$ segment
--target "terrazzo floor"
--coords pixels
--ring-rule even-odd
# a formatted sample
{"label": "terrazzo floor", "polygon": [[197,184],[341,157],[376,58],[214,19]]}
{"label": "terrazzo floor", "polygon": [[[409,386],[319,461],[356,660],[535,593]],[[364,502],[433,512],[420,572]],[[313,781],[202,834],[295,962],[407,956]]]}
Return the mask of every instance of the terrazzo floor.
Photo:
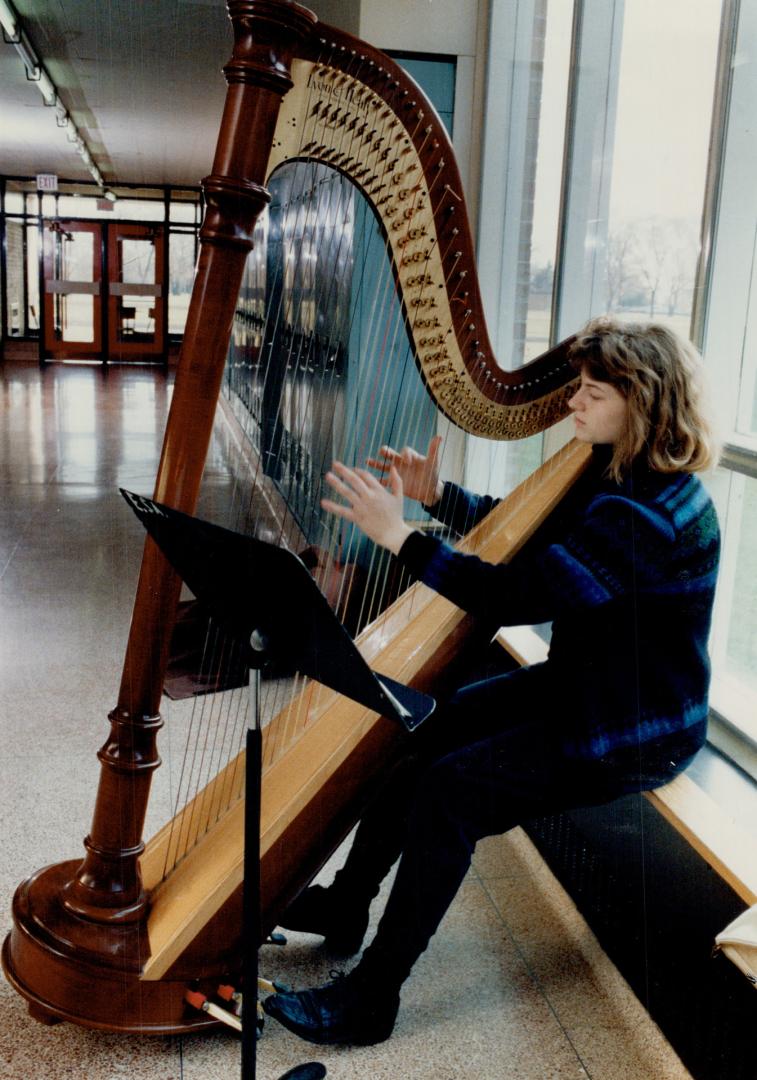
{"label": "terrazzo floor", "polygon": [[[122,501],[117,488],[151,492],[171,385],[171,377],[147,368],[52,365],[41,372],[36,364],[8,361],[0,369],[0,828],[0,931],[4,937],[11,925],[10,903],[17,884],[40,866],[78,856],[90,821],[99,768],[95,755],[107,730],[106,717],[115,700],[142,545],[141,527]],[[418,1078],[442,1080],[686,1080],[688,1073],[605,955],[572,904],[521,830],[479,844],[474,866],[442,926],[405,987],[396,1031],[387,1043],[363,1049],[309,1047],[269,1019],[258,1046],[258,1078],[273,1080],[301,1061],[321,1060],[334,1080]],[[10,1080],[148,1080],[228,1080],[239,1075],[240,1042],[231,1034],[161,1037],[115,1036],[64,1024],[48,1027],[30,1019],[25,1005],[5,980],[0,980],[0,1077]],[[293,985],[310,985],[325,978],[336,963],[313,938],[291,933],[287,948],[261,950],[262,972]],[[233,446],[219,428],[209,459],[201,510],[211,517],[228,498]],[[172,729],[181,727],[181,705],[167,704],[162,753],[171,774]],[[328,881],[342,853],[338,852],[321,877]]]}

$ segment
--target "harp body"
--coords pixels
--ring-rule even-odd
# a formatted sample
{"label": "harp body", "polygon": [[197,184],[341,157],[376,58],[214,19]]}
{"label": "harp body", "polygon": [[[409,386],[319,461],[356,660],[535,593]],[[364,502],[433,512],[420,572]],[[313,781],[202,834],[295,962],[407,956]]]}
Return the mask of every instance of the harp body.
{"label": "harp body", "polygon": [[[282,162],[305,158],[340,170],[362,189],[380,218],[408,333],[422,378],[441,411],[466,431],[494,438],[519,438],[543,429],[564,416],[572,378],[565,342],[514,373],[499,368],[487,339],[460,179],[444,129],[414,84],[385,56],[349,36],[317,24],[311,12],[285,0],[228,0],[236,46],[225,71],[229,88],[212,174],[204,181],[207,209],[201,232],[201,251],[154,497],[187,513],[194,510],[213,422],[236,301],[257,217],[267,203],[266,180]],[[160,1033],[179,1032],[213,1023],[184,1006],[184,991],[192,979],[211,988],[241,968],[241,887],[243,868],[243,767],[235,760],[178,817],[204,812],[221,790],[237,797],[165,880],[161,873],[176,831],[165,827],[145,845],[143,830],[152,774],[158,765],[159,704],[180,583],[152,542],[147,540],[117,706],[110,715],[111,731],[100,752],[101,778],[85,857],[44,868],[19,886],[14,902],[14,926],[2,950],[5,974],[41,1020],[69,1020],[98,1029]],[[285,905],[322,864],[353,824],[366,786],[397,749],[397,731],[390,722],[331,692],[322,691],[307,710],[308,726],[289,740],[277,716],[265,731],[261,834],[262,932],[271,928]],[[431,692],[475,628],[469,616],[418,584],[359,636],[360,649],[376,671]],[[465,547],[494,562],[512,556],[550,512],[588,461],[586,448],[572,446],[528,481],[528,497],[518,490],[464,540]]]}

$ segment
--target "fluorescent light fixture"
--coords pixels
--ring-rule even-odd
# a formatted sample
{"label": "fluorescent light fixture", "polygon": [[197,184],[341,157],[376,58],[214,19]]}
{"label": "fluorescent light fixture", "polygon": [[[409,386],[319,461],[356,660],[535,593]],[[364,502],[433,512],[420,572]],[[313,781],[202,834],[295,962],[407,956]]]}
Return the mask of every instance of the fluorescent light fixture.
{"label": "fluorescent light fixture", "polygon": [[18,39],[13,41],[13,45],[25,66],[27,70],[27,77],[34,81],[38,80],[40,76],[40,65],[37,57],[32,47],[23,32],[19,32]]}
{"label": "fluorescent light fixture", "polygon": [[11,5],[5,0],[0,0],[0,24],[9,38],[15,38],[17,33],[17,16],[15,11]]}
{"label": "fluorescent light fixture", "polygon": [[40,66],[39,71],[39,77],[36,81],[44,101],[47,106],[55,106],[57,99],[57,90],[44,68]]}
{"label": "fluorescent light fixture", "polygon": [[[104,188],[104,180],[98,167],[93,160],[90,150],[58,96],[57,89],[37,56],[31,43],[20,25],[18,14],[10,0],[0,0],[0,25],[9,43],[14,46],[26,69],[27,78],[37,84],[45,104],[56,109],[56,125],[66,131],[66,139],[75,146],[85,165],[99,186]],[[115,194],[104,192],[105,197],[115,201]]]}

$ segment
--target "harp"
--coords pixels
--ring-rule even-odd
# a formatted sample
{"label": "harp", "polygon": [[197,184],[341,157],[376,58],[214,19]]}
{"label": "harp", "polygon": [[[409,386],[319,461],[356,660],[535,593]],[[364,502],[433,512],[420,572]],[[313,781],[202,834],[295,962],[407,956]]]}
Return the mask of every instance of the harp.
{"label": "harp", "polygon": [[[520,438],[550,426],[564,415],[572,377],[565,342],[513,373],[498,367],[487,338],[460,178],[445,131],[414,83],[386,56],[348,35],[318,24],[312,12],[286,0],[228,0],[236,44],[226,69],[227,97],[212,173],[204,182],[206,205],[197,272],[154,495],[155,500],[191,514],[198,496],[239,291],[257,220],[268,201],[267,180],[285,162],[306,160],[338,172],[363,192],[380,222],[415,363],[438,409],[465,431],[495,439]],[[110,715],[110,733],[99,753],[101,776],[85,856],[43,869],[19,886],[14,901],[14,926],[2,950],[5,973],[42,1021],[69,1020],[92,1028],[150,1033],[181,1032],[213,1022],[186,1009],[183,996],[189,981],[212,987],[240,967],[243,789],[239,757],[231,761],[150,840],[142,840],[149,795],[158,756],[159,705],[181,583],[149,539],[145,549],[117,706]],[[303,692],[305,721],[293,735],[277,714],[266,729],[261,838],[262,932],[275,924],[277,914],[323,862],[352,825],[362,790],[396,746],[396,730],[390,722],[332,693]],[[360,651],[378,672],[428,690],[473,630],[472,620],[443,599],[416,584],[359,634]],[[468,535],[465,546],[492,561],[507,558],[528,538],[586,466],[585,450],[569,446]],[[172,849],[204,814],[206,825],[177,857]],[[222,802],[225,810],[210,817],[205,808]]]}

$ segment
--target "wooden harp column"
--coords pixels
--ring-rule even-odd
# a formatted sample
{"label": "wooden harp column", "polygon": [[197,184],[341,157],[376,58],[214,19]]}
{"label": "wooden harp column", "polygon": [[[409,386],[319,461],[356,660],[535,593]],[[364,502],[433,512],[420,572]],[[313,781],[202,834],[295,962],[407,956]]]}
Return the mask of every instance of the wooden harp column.
{"label": "wooden harp column", "polygon": [[[572,378],[564,342],[515,373],[499,368],[487,337],[460,177],[442,126],[412,82],[386,56],[347,35],[316,25],[315,15],[288,0],[228,0],[235,38],[225,110],[212,174],[204,183],[208,208],[201,232],[201,252],[154,495],[156,500],[190,514],[194,509],[212,427],[234,312],[256,217],[267,202],[266,179],[280,163],[304,158],[339,170],[365,193],[380,220],[420,374],[441,410],[467,431],[493,438],[518,438],[543,429],[563,416]],[[190,979],[214,981],[237,968],[240,925],[241,812],[237,804],[167,882],[159,877],[167,842],[162,831],[145,846],[142,836],[151,778],[158,763],[159,704],[180,583],[151,541],[147,540],[117,707],[110,716],[111,732],[100,753],[101,779],[84,861],[71,860],[40,871],[19,887],[14,902],[14,927],[2,951],[7,977],[41,1018],[67,1019],[95,1028],[159,1033],[187,1030],[210,1022],[184,1010],[184,989]],[[345,700],[326,695],[310,734],[270,769],[263,793],[263,901],[266,926],[301,883],[345,833],[363,774],[368,777],[395,736],[390,724]],[[378,671],[426,689],[469,634],[471,620],[448,602],[416,586],[411,597],[399,601],[379,627],[369,626],[359,640],[364,656]],[[493,562],[518,548],[585,465],[586,454],[567,452],[560,467],[544,467],[532,506],[515,498],[474,530],[472,549]],[[207,904],[183,899],[194,863],[207,857],[212,866],[194,876],[209,880]],[[330,823],[321,838],[308,839],[328,814]],[[274,796],[286,810],[286,823],[271,809]]]}
{"label": "wooden harp column", "polygon": [[[30,1002],[31,1011],[42,1020],[69,1019],[95,1027],[161,1032],[214,1024],[200,1015],[184,1021],[183,995],[159,983],[141,984],[123,999],[123,978],[140,971],[147,958],[148,939],[142,926],[149,903],[141,878],[142,835],[152,775],[160,761],[155,740],[162,723],[158,709],[181,582],[150,538],[145,545],[118,702],[110,717],[110,735],[100,751],[101,777],[84,862],[64,862],[34,876],[19,889],[14,908],[17,931],[4,947],[3,964],[10,981]],[[155,498],[190,514],[194,510],[211,435],[236,301],[257,218],[269,199],[264,182],[281,100],[292,85],[290,72],[293,55],[316,21],[314,13],[294,3],[271,0],[227,0],[235,36],[233,54],[224,71],[229,86],[211,175],[202,182],[207,206],[200,234],[200,254],[155,488]],[[101,1000],[83,1008],[75,999],[94,995]]]}

